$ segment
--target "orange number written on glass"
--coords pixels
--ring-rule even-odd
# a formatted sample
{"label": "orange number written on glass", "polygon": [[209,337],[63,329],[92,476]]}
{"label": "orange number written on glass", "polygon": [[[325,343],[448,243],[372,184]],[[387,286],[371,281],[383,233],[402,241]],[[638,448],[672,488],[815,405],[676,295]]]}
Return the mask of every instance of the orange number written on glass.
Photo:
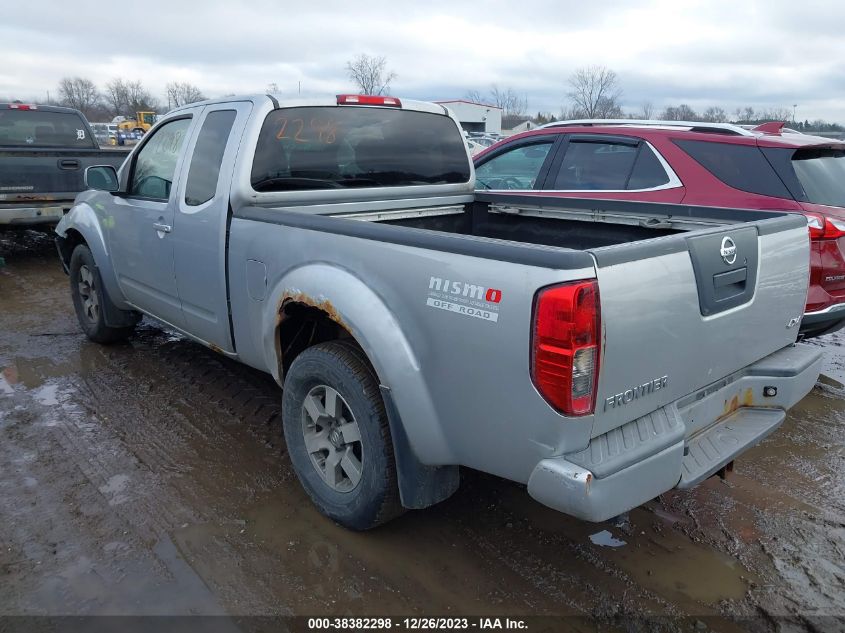
{"label": "orange number written on glass", "polygon": [[290,121],[291,125],[289,130],[288,127],[289,120],[285,118],[278,119],[279,129],[276,135],[277,140],[291,139],[297,143],[308,143],[331,144],[336,142],[338,124],[334,121],[329,119],[323,122],[318,119],[311,119],[307,132],[305,122],[301,117]]}

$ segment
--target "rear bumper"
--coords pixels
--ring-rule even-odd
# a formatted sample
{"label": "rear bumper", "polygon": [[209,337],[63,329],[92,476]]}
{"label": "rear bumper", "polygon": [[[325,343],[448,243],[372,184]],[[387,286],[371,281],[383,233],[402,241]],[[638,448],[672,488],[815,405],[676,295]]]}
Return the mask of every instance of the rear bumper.
{"label": "rear bumper", "polygon": [[805,334],[816,335],[829,333],[841,328],[845,323],[845,303],[838,303],[829,306],[821,310],[805,313],[802,319],[800,331]]}
{"label": "rear bumper", "polygon": [[[812,389],[821,368],[822,352],[813,346],[797,345],[780,350],[749,367],[654,412],[594,438],[583,451],[542,460],[537,464],[528,482],[528,493],[541,503],[584,520],[602,521],[627,511],[675,487],[690,487],[709,477],[778,428],[785,418],[786,412]],[[764,396],[764,388],[776,389],[775,395]]]}
{"label": "rear bumper", "polygon": [[4,207],[0,208],[0,226],[23,226],[43,224],[55,224],[64,216],[64,207],[60,206],[43,206],[41,207]]}

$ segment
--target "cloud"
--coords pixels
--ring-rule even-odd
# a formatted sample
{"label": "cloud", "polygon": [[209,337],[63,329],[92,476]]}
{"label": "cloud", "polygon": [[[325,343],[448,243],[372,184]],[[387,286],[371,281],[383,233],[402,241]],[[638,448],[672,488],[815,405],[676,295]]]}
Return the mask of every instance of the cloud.
{"label": "cloud", "polygon": [[4,8],[0,32],[0,97],[45,98],[63,76],[85,75],[101,86],[112,77],[139,79],[161,96],[168,81],[190,81],[209,95],[263,91],[272,82],[289,96],[341,92],[351,88],[343,66],[360,52],[387,56],[389,67],[399,73],[392,90],[398,95],[428,99],[459,98],[472,88],[484,92],[494,83],[528,96],[529,110],[559,112],[566,99],[567,77],[578,67],[599,63],[614,69],[622,82],[624,106],[635,111],[646,100],[659,107],[685,102],[696,107],[790,107],[797,102],[799,117],[845,121],[845,83],[840,70],[845,53],[845,3],[805,1],[800,7],[782,0],[723,1],[609,0],[598,3],[562,3],[550,0],[468,3],[440,0],[409,4],[383,1],[350,3],[331,0],[295,8],[267,0],[244,3],[187,0],[145,9],[146,15],[104,8],[103,3],[83,0],[72,3],[16,3]]}

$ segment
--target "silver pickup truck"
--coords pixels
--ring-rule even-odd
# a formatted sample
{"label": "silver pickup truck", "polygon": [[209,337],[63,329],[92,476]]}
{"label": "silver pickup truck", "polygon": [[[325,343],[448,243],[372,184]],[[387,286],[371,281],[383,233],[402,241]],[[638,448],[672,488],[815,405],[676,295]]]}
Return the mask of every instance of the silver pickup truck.
{"label": "silver pickup truck", "polygon": [[118,172],[107,166],[87,169],[87,190],[57,227],[58,246],[81,327],[94,342],[109,343],[128,337],[143,312],[228,357],[270,373],[282,387],[283,428],[289,455],[302,484],[320,511],[351,529],[370,529],[409,508],[427,507],[450,496],[459,485],[460,465],[527,484],[530,496],[560,511],[594,522],[616,516],[674,487],[686,488],[729,468],[733,459],[777,428],[790,408],[812,388],[819,372],[820,352],[795,343],[808,287],[808,234],[803,216],[686,206],[474,193],[474,173],[457,121],[439,104],[342,94],[336,98],[282,103],[270,95],[203,102],[172,111],[147,134]]}

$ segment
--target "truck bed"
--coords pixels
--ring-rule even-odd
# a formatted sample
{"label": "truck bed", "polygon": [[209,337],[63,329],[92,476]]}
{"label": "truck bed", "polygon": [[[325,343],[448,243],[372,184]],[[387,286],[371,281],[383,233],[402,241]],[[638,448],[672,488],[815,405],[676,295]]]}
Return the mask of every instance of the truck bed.
{"label": "truck bed", "polygon": [[695,207],[686,205],[625,202],[611,200],[542,198],[538,196],[487,194],[479,194],[468,207],[436,210],[401,211],[380,213],[376,217],[350,213],[349,218],[369,219],[389,225],[577,250],[588,250],[632,243],[680,234],[706,227],[717,227],[779,217],[781,213],[750,210]]}

